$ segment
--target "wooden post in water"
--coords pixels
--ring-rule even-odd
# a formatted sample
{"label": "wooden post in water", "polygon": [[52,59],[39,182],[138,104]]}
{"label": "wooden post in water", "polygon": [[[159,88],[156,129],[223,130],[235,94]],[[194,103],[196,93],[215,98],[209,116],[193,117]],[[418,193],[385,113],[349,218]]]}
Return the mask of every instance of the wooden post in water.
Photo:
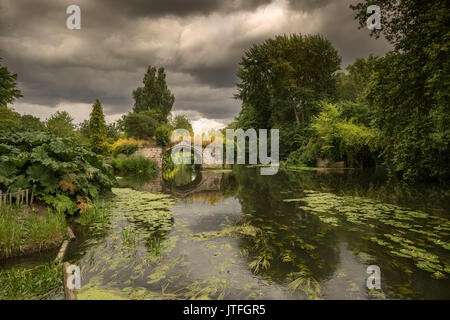
{"label": "wooden post in water", "polygon": [[63,281],[64,289],[66,300],[77,300],[77,298],[76,294],[74,290],[69,288],[67,285],[70,274],[71,275],[68,271],[70,264],[69,262],[64,262],[62,267],[63,271],[63,276],[64,280]]}
{"label": "wooden post in water", "polygon": [[31,197],[30,206],[34,205],[33,204],[34,194],[35,185],[33,185],[32,190]]}

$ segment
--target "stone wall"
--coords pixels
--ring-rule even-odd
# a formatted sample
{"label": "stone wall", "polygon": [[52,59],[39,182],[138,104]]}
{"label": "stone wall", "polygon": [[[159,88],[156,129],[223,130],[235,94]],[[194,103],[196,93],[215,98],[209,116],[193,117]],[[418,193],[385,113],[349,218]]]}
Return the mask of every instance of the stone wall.
{"label": "stone wall", "polygon": [[159,146],[149,146],[147,147],[143,147],[138,150],[135,154],[136,155],[140,155],[144,156],[148,158],[156,163],[158,168],[161,169],[162,167],[162,163],[164,152],[165,151],[163,147]]}
{"label": "stone wall", "polygon": [[345,162],[343,161],[335,162],[331,162],[327,159],[323,159],[317,158],[317,162],[316,166],[319,168],[345,168]]}

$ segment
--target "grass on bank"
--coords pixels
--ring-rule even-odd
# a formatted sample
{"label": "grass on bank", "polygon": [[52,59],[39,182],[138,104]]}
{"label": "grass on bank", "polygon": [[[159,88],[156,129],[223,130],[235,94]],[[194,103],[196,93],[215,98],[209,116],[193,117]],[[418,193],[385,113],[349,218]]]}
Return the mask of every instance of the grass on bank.
{"label": "grass on bank", "polygon": [[59,246],[66,235],[67,225],[64,213],[55,212],[49,209],[45,217],[39,216],[28,210],[22,209],[15,207],[2,206],[0,209],[0,258],[6,258],[34,252],[38,252],[55,247]]}
{"label": "grass on bank", "polygon": [[6,270],[0,270],[0,300],[41,300],[50,298],[62,285],[62,264],[51,262],[31,267],[16,267]]}
{"label": "grass on bank", "polygon": [[75,219],[75,222],[83,226],[88,228],[89,230],[95,234],[102,234],[106,230],[109,225],[110,221],[109,206],[107,201],[97,201],[97,202],[92,204],[92,205],[81,212],[79,214]]}

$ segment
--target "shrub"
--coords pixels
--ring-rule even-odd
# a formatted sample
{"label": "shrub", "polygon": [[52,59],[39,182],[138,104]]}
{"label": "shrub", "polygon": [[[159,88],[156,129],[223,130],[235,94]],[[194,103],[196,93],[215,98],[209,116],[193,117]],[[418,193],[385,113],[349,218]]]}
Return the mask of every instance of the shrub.
{"label": "shrub", "polygon": [[120,122],[122,128],[128,137],[132,137],[140,139],[152,138],[155,134],[156,129],[158,125],[158,122],[152,115],[148,110],[143,112],[135,113],[130,113],[124,116]]}
{"label": "shrub", "polygon": [[317,151],[317,145],[312,145],[311,144],[302,147],[297,150],[290,153],[286,161],[286,166],[291,167],[313,167],[316,165]]}
{"label": "shrub", "polygon": [[155,134],[155,138],[157,143],[161,146],[166,146],[169,144],[171,135],[172,129],[170,126],[166,125],[161,125],[163,126],[158,127]]}
{"label": "shrub", "polygon": [[126,143],[120,145],[115,148],[114,148],[113,152],[114,156],[121,154],[129,156],[135,153],[139,148],[138,144],[134,143]]}
{"label": "shrub", "polygon": [[59,138],[47,133],[28,130],[16,130],[0,134],[0,188],[4,191],[15,192],[19,189],[27,189],[35,185],[35,195],[42,200],[53,207],[71,214],[76,211],[75,201],[80,198],[86,201],[90,201],[96,198],[102,193],[110,191],[115,182],[115,178],[110,172],[109,168],[92,152],[76,143],[71,138]]}
{"label": "shrub", "polygon": [[114,159],[113,164],[114,168],[116,172],[122,175],[132,175],[134,174],[139,175],[152,176],[156,173],[157,169],[156,163],[147,158],[143,156],[132,156],[128,157],[119,157]]}

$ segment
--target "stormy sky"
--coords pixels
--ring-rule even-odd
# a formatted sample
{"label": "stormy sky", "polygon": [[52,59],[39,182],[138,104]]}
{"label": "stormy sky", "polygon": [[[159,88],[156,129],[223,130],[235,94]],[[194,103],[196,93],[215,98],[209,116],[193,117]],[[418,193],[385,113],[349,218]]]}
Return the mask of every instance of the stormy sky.
{"label": "stormy sky", "polygon": [[[142,79],[148,65],[166,68],[168,85],[175,96],[174,114],[185,114],[198,127],[219,127],[230,122],[240,110],[240,102],[233,99],[237,80],[235,76],[242,53],[252,45],[278,34],[289,34],[293,33],[312,34],[320,33],[330,40],[342,57],[343,68],[357,57],[367,57],[370,53],[381,55],[390,50],[386,41],[370,38],[368,29],[359,30],[349,5],[356,1],[346,0],[102,0],[0,0],[0,57],[11,72],[18,74],[19,86],[25,96],[11,105],[16,111],[35,115],[45,119],[57,110],[68,110],[77,123],[88,118],[92,103],[98,98],[102,101],[108,121],[116,120],[133,107],[132,90],[142,85]],[[76,3],[81,9],[81,30],[68,30],[66,26],[66,7]]]}

